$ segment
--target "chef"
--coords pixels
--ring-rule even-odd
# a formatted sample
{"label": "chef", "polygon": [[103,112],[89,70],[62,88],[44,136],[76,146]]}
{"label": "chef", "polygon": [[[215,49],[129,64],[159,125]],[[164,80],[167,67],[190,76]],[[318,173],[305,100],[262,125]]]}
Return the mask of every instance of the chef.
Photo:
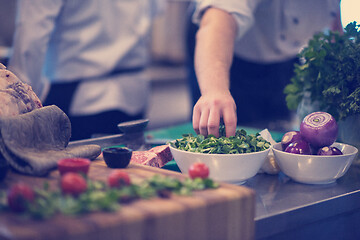
{"label": "chef", "polygon": [[287,108],[283,91],[293,73],[293,65],[299,60],[295,57],[299,51],[315,33],[327,29],[342,31],[340,19],[340,0],[307,0],[299,1],[277,0],[199,0],[193,18],[195,22],[199,24],[199,29],[196,35],[195,58],[195,71],[201,94],[193,109],[193,127],[196,132],[205,135],[212,134],[219,136],[219,125],[222,118],[225,125],[227,136],[234,135],[237,124],[246,123],[262,120],[289,119],[290,114]]}
{"label": "chef", "polygon": [[150,37],[150,31],[153,20],[163,7],[163,0],[95,0],[81,1],[51,0],[19,0],[17,7],[16,31],[14,36],[13,51],[9,68],[21,79],[31,85],[35,92],[46,105],[55,104],[68,114],[72,125],[72,140],[87,138],[97,133],[102,134],[118,133],[117,123],[142,118],[147,107],[149,88],[149,82],[144,70],[148,64],[149,56],[148,41]]}

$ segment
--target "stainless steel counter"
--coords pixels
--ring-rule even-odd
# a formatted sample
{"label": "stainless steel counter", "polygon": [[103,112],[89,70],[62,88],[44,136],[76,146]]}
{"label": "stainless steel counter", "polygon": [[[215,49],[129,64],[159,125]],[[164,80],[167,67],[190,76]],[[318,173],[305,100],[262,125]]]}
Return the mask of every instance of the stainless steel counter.
{"label": "stainless steel counter", "polygon": [[345,175],[334,183],[323,185],[312,185],[296,183],[283,174],[275,175],[259,174],[247,181],[244,185],[255,190],[257,194],[256,211],[256,239],[328,239],[360,239],[360,166],[354,164]]}

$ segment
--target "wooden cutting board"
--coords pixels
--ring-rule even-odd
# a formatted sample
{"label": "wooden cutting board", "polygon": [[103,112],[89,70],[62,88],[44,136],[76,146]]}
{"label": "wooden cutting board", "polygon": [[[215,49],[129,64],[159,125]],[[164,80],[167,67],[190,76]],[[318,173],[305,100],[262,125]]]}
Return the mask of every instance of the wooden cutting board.
{"label": "wooden cutting board", "polygon": [[[26,219],[11,213],[1,213],[0,218],[0,239],[16,239],[47,240],[56,239],[67,240],[71,239],[78,240],[107,240],[111,239],[128,240],[178,240],[245,239],[254,239],[254,233],[255,195],[254,191],[245,187],[221,183],[219,188],[215,189],[196,192],[191,196],[177,196],[173,195],[168,199],[155,198],[148,200],[139,200],[129,204],[123,204],[118,211],[109,213],[105,212],[98,212],[75,217],[64,216],[59,214],[50,219],[41,221]],[[144,180],[156,174],[171,176],[182,180],[186,175],[172,171],[133,164],[125,168],[134,182]],[[53,187],[57,187],[59,180],[59,174],[57,170],[51,173],[48,178],[40,178],[25,176],[10,172],[5,180],[0,186],[5,189],[15,182],[24,181],[34,186],[42,187],[44,181],[48,181]],[[90,165],[89,178],[105,181],[111,169],[107,168],[103,160],[101,156]]]}

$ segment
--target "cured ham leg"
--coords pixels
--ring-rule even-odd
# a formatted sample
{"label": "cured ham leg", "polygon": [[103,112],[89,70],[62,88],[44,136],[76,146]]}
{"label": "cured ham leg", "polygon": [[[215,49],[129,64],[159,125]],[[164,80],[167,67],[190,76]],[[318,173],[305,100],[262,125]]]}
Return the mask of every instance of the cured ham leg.
{"label": "cured ham leg", "polygon": [[23,82],[14,74],[10,71],[6,69],[4,65],[0,63],[0,117],[7,117],[14,116],[25,113],[30,112],[35,109],[41,108],[42,104],[40,100],[29,85]]}

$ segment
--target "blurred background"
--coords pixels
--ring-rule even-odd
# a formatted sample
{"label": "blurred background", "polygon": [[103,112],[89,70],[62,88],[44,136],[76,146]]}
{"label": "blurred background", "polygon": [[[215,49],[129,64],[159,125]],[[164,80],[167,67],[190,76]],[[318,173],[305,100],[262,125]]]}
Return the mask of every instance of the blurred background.
{"label": "blurred background", "polygon": [[[189,14],[193,3],[189,0],[168,0],[165,13],[157,18],[153,27],[151,48],[152,50],[152,64],[148,71],[151,76],[151,85],[152,89],[147,116],[150,121],[147,129],[154,129],[162,127],[166,127],[191,121],[192,106],[187,78],[186,57],[187,44],[186,37],[188,28]],[[14,27],[16,0],[0,0],[0,62],[6,65],[11,52],[12,38]],[[360,0],[341,0],[341,7],[342,23],[345,27],[349,22],[356,21],[360,24],[360,15],[358,12],[360,5]]]}

